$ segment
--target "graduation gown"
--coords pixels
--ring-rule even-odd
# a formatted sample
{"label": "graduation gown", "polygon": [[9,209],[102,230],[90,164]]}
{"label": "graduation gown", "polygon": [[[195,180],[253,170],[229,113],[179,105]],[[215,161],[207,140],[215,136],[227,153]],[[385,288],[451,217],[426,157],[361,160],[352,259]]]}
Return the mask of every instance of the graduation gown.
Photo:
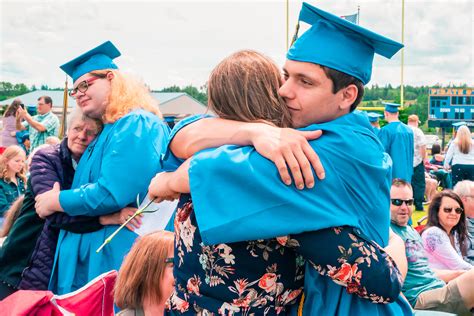
{"label": "graduation gown", "polygon": [[408,126],[398,120],[397,122],[392,122],[383,127],[378,134],[380,140],[384,146],[385,150],[390,156],[393,162],[392,175],[392,179],[400,178],[410,183],[413,172],[414,148],[414,135],[412,130]]}
{"label": "graduation gown", "polygon": [[[69,215],[81,215],[98,216],[115,212],[127,206],[136,206],[137,193],[142,200],[146,195],[148,186],[155,174],[161,171],[160,158],[164,151],[169,132],[167,125],[157,115],[141,110],[135,110],[112,124],[105,124],[102,132],[89,146],[81,158],[70,190],[61,191],[59,200],[62,208]],[[97,249],[118,226],[112,225],[91,233],[77,234],[61,230],[50,284],[50,288],[54,293],[62,294],[74,291],[102,273],[113,269],[118,270],[125,256],[129,251],[137,235],[127,229],[122,229],[100,253],[96,253]]]}

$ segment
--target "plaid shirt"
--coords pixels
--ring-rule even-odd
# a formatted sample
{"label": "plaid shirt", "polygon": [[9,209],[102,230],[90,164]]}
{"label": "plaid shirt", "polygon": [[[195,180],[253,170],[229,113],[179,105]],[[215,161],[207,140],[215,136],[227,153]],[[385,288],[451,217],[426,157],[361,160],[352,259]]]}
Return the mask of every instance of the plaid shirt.
{"label": "plaid shirt", "polygon": [[47,137],[52,136],[58,136],[59,132],[59,120],[57,116],[51,112],[41,115],[39,114],[32,117],[32,119],[42,124],[47,129],[43,132],[40,132],[31,126],[30,126],[28,122],[24,121],[22,125],[29,130],[29,136],[31,143],[30,152],[39,146],[45,143]]}

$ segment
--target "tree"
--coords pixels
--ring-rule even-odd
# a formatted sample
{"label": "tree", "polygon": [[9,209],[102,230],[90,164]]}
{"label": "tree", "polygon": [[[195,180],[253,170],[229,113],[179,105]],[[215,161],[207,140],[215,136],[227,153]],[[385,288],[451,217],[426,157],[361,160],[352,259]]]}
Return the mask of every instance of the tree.
{"label": "tree", "polygon": [[17,84],[13,84],[9,82],[2,81],[1,83],[0,81],[0,101],[1,101],[21,95],[26,93],[30,91],[29,90],[23,83]]}
{"label": "tree", "polygon": [[164,88],[157,92],[182,92],[186,93],[195,99],[204,104],[207,105],[207,89],[206,85],[200,87],[199,89],[191,85],[189,85],[183,88],[181,88],[175,85],[172,86]]}

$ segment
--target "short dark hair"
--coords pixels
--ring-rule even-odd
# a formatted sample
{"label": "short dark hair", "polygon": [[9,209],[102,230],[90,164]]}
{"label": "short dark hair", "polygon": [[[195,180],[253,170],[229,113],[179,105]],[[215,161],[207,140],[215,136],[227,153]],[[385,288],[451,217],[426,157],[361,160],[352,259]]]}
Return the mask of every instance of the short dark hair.
{"label": "short dark hair", "polygon": [[[443,197],[447,197],[453,199],[459,204],[462,209],[464,209],[463,203],[460,197],[456,193],[451,190],[443,190],[435,195],[432,200],[429,207],[428,214],[428,218],[427,227],[435,226],[445,231],[439,222],[439,218],[438,213],[440,209]],[[453,228],[451,231],[451,236],[456,232],[458,233],[460,249],[463,256],[467,255],[466,254],[467,248],[467,243],[466,239],[468,234],[466,224],[466,217],[464,210],[460,215],[460,219],[458,223]]]}
{"label": "short dark hair", "polygon": [[432,145],[431,152],[432,155],[439,154],[441,153],[441,146],[438,144],[436,143]]}
{"label": "short dark hair", "polygon": [[43,100],[46,104],[50,104],[52,107],[53,103],[52,98],[48,96],[42,96],[38,98],[37,101],[40,101],[42,98]]}
{"label": "short dark hair", "polygon": [[333,92],[334,94],[346,87],[352,84],[356,86],[358,90],[358,94],[356,99],[350,108],[350,112],[356,109],[363,97],[364,93],[364,84],[358,79],[345,73],[336,70],[325,66],[321,66],[327,77],[332,81],[333,85]]}
{"label": "short dark hair", "polygon": [[407,187],[411,189],[412,189],[412,187],[410,183],[403,179],[399,178],[396,178],[392,180],[392,186],[399,187]]}

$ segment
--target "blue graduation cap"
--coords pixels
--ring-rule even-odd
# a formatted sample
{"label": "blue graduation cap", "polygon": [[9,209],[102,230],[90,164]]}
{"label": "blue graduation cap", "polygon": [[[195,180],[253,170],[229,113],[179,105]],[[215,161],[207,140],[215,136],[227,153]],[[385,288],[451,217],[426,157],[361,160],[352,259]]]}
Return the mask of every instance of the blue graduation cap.
{"label": "blue graduation cap", "polygon": [[367,114],[370,122],[377,122],[380,117],[382,117],[382,115],[378,113],[372,112],[368,112]]}
{"label": "blue graduation cap", "polygon": [[460,128],[459,127],[463,126],[467,126],[467,123],[463,121],[459,122],[452,123],[452,125],[456,130]]}
{"label": "blue graduation cap", "polygon": [[383,105],[385,105],[385,111],[389,112],[390,113],[395,113],[399,111],[400,104],[394,103],[382,102]]}
{"label": "blue graduation cap", "polygon": [[304,2],[299,16],[299,20],[312,25],[301,37],[296,40],[288,52],[286,57],[290,60],[313,63],[325,66],[334,69],[352,76],[361,80],[363,84],[367,84],[371,79],[373,57],[375,53],[390,58],[403,47],[403,45],[388,38],[382,36],[339,17],[312,6]]}
{"label": "blue graduation cap", "polygon": [[117,65],[112,61],[121,55],[120,51],[116,48],[112,42],[108,41],[86,52],[59,67],[67,74],[72,77],[73,81],[75,81],[80,77],[85,74],[95,70],[112,69],[118,69]]}

